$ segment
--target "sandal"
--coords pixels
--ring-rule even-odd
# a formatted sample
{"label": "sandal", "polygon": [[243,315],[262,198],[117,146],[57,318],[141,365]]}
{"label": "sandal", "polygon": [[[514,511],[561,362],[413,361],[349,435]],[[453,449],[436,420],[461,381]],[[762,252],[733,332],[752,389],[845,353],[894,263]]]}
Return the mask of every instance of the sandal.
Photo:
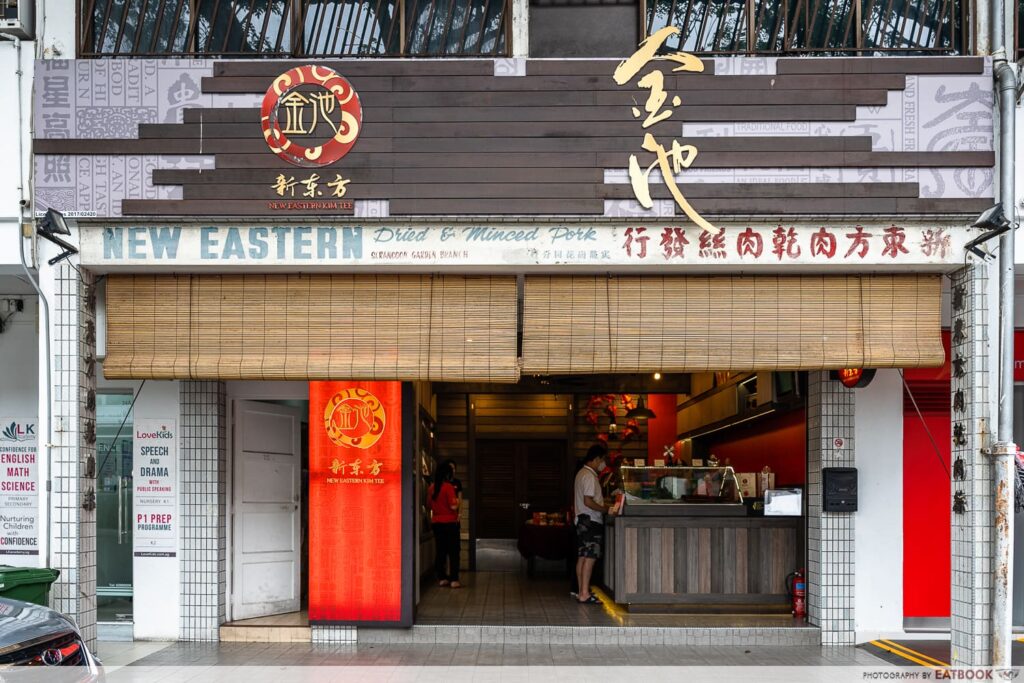
{"label": "sandal", "polygon": [[578,603],[583,604],[601,604],[599,599],[595,595],[591,595],[585,600],[577,600]]}

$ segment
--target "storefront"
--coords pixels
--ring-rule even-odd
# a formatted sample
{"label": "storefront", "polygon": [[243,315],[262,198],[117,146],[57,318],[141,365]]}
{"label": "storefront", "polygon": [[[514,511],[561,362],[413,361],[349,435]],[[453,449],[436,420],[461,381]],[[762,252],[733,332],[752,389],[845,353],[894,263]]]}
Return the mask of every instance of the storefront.
{"label": "storefront", "polygon": [[[877,60],[713,59],[673,72],[652,56],[637,60],[340,61],[305,67],[266,61],[46,61],[37,68],[36,205],[77,217],[75,265],[55,265],[53,287],[76,321],[57,342],[87,370],[62,374],[61,388],[88,396],[66,419],[96,422],[95,435],[57,449],[55,463],[95,460],[53,502],[77,510],[88,488],[95,488],[96,509],[77,511],[74,538],[96,535],[97,553],[63,556],[102,619],[129,624],[134,638],[217,639],[224,623],[308,609],[308,639],[360,639],[369,627],[406,627],[418,622],[419,580],[430,568],[429,527],[421,509],[426,476],[436,460],[452,458],[463,478],[465,559],[472,569],[491,551],[521,540],[523,529],[562,515],[573,462],[594,441],[608,441],[631,510],[611,524],[605,568],[606,596],[628,611],[644,605],[785,612],[785,576],[807,569],[809,620],[817,643],[851,643],[856,637],[854,510],[833,508],[822,483],[825,468],[866,466],[877,455],[857,452],[854,392],[830,377],[832,369],[934,367],[942,364],[942,275],[963,266],[968,222],[991,204],[992,130],[979,127],[972,150],[947,148],[954,109],[987,105],[947,94],[992,88],[981,59]],[[797,489],[798,513],[772,520],[741,501],[750,478],[768,466],[776,480],[746,491]],[[660,73],[672,98],[641,114],[639,76]],[[733,470],[654,471],[711,459]],[[641,396],[658,418],[626,419]],[[109,571],[132,548],[131,577]],[[666,508],[649,501],[665,494],[677,499]]]}

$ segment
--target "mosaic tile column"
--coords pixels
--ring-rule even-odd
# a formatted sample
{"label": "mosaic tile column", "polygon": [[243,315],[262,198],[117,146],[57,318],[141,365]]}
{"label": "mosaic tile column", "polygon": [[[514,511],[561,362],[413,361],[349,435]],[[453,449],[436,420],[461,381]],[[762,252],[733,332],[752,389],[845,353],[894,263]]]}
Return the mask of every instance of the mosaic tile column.
{"label": "mosaic tile column", "polygon": [[951,285],[951,375],[952,473],[951,564],[952,574],[951,597],[951,662],[956,666],[990,666],[992,653],[991,608],[993,595],[992,574],[994,550],[994,515],[993,470],[990,457],[981,452],[991,446],[990,429],[994,429],[994,421],[989,420],[989,409],[994,371],[990,377],[990,322],[994,317],[988,310],[988,265],[976,263],[954,273]]}
{"label": "mosaic tile column", "polygon": [[224,382],[211,381],[182,381],[180,391],[181,429],[181,567],[180,639],[188,641],[216,641],[219,637],[219,626],[226,620],[226,582],[227,560],[226,525],[226,398]]}
{"label": "mosaic tile column", "polygon": [[50,529],[52,567],[61,572],[51,590],[51,607],[75,619],[88,645],[93,646],[96,636],[96,545],[95,478],[86,475],[95,474],[96,430],[95,294],[92,275],[64,261],[54,268],[54,299],[51,304],[52,364],[52,392],[53,446],[51,450],[52,484]]}
{"label": "mosaic tile column", "polygon": [[832,513],[823,511],[822,469],[826,467],[851,467],[855,465],[854,437],[854,391],[829,378],[829,372],[810,372],[809,379],[807,424],[808,434],[808,543],[807,590],[809,622],[820,627],[822,645],[853,645],[855,640],[854,597],[855,556],[854,513]]}

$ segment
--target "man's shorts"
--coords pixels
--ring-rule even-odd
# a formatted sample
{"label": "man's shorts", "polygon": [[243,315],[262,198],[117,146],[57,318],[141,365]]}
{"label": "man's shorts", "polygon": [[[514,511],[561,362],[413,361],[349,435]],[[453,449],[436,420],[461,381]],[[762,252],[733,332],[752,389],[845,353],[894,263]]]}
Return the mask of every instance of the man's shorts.
{"label": "man's shorts", "polygon": [[579,515],[577,519],[576,532],[578,557],[596,559],[601,558],[604,538],[604,529],[602,523],[592,520],[589,516]]}

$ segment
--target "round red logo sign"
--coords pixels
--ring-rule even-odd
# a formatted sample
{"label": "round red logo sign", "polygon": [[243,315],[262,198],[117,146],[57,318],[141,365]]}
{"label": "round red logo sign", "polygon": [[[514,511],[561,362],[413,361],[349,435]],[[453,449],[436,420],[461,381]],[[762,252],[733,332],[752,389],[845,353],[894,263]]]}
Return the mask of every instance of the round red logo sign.
{"label": "round red logo sign", "polygon": [[[358,138],[363,123],[360,98],[349,82],[332,69],[309,65],[294,68],[276,78],[264,96],[261,111],[261,123],[264,137],[271,151],[289,163],[304,167],[322,167],[336,162],[349,152]],[[313,143],[324,134],[330,138],[318,144]]]}

